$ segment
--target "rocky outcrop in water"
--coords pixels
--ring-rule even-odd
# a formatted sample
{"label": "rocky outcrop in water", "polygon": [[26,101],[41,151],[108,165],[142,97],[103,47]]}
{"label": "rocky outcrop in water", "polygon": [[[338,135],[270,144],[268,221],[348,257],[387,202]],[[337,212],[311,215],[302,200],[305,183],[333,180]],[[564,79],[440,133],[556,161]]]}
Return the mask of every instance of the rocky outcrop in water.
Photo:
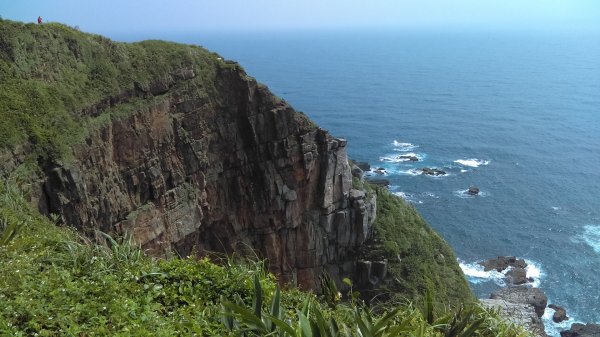
{"label": "rocky outcrop in water", "polygon": [[563,331],[560,333],[561,337],[600,337],[600,324],[586,324],[574,323],[569,330]]}
{"label": "rocky outcrop in water", "polygon": [[499,256],[496,258],[487,260],[478,263],[487,271],[494,270],[498,272],[503,272],[507,270],[506,275],[509,286],[501,289],[491,294],[490,299],[480,299],[480,302],[487,307],[499,307],[501,316],[514,323],[522,326],[531,331],[537,336],[546,337],[544,325],[541,319],[547,305],[547,298],[545,294],[541,289],[528,286],[526,283],[533,282],[533,279],[527,277],[526,272],[527,263],[522,259],[518,259],[513,256]]}
{"label": "rocky outcrop in water", "polygon": [[480,189],[479,188],[474,186],[470,186],[467,191],[467,194],[472,195],[478,195],[480,191]]}
{"label": "rocky outcrop in water", "polygon": [[501,272],[510,267],[517,268],[525,268],[527,265],[524,259],[518,259],[513,256],[499,256],[496,258],[487,260],[479,263],[482,267],[483,266],[485,271],[495,270]]}
{"label": "rocky outcrop in water", "polygon": [[548,307],[554,310],[553,316],[553,320],[555,323],[559,323],[563,321],[570,319],[567,317],[566,310],[564,307],[553,304],[549,304]]}
{"label": "rocky outcrop in water", "polygon": [[444,171],[440,169],[436,168],[431,168],[425,167],[421,169],[421,173],[426,175],[437,176],[445,175],[448,174]]}

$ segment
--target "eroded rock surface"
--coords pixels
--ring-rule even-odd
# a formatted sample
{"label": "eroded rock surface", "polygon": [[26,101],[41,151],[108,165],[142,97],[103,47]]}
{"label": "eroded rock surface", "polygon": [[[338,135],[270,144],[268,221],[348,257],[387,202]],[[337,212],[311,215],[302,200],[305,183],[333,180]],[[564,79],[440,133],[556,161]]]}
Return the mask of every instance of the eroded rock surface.
{"label": "eroded rock surface", "polygon": [[515,324],[523,327],[527,330],[533,332],[535,336],[543,337],[547,336],[545,332],[543,323],[536,313],[533,306],[525,303],[515,303],[501,299],[481,299],[480,302],[485,308],[495,308],[499,309],[500,316]]}
{"label": "eroded rock surface", "polygon": [[490,297],[492,299],[501,299],[511,303],[531,305],[534,309],[538,317],[542,317],[542,316],[547,305],[547,297],[541,289],[521,286],[516,287],[510,287],[501,289],[493,293]]}
{"label": "eroded rock surface", "polygon": [[44,181],[39,193],[39,203],[41,211],[59,214],[64,222],[92,233],[94,229],[120,234],[128,232],[150,253],[159,256],[174,252],[183,256],[211,251],[232,253],[251,249],[268,260],[269,268],[285,282],[294,282],[305,288],[316,288],[318,277],[324,268],[339,276],[353,274],[355,267],[355,251],[369,235],[375,214],[376,196],[352,190],[352,178],[346,152],[346,140],[334,138],[248,76],[239,67],[219,67],[213,79],[214,91],[204,88],[207,80],[197,81],[195,69],[187,69],[120,97],[86,109],[83,113],[99,116],[106,110],[127,103],[130,94],[142,99],[144,104],[128,117],[117,119],[90,131],[85,143],[74,149],[74,161],[67,165],[46,163]]}

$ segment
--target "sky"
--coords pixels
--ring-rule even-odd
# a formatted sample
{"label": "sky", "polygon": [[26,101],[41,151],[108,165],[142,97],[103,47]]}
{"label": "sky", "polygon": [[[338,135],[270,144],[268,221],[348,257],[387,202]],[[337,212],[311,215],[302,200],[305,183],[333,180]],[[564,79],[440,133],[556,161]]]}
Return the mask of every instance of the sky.
{"label": "sky", "polygon": [[29,22],[35,21],[39,14],[46,21],[56,21],[79,27],[85,31],[113,36],[121,34],[185,33],[211,31],[271,31],[337,29],[425,29],[436,30],[455,29],[478,30],[591,30],[600,31],[600,0],[161,0],[102,0],[0,0],[0,15],[7,19]]}

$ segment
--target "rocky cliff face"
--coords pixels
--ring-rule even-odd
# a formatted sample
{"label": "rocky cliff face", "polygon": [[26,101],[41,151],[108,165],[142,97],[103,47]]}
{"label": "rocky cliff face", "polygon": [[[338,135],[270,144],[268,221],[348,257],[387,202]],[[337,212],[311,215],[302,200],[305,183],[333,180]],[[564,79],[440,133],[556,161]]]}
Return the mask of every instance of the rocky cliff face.
{"label": "rocky cliff face", "polygon": [[58,214],[64,222],[92,233],[94,228],[111,233],[131,233],[144,249],[155,255],[174,253],[184,256],[212,251],[232,253],[252,250],[267,259],[271,270],[287,282],[297,282],[301,287],[315,288],[322,268],[339,275],[349,275],[355,268],[355,252],[367,237],[375,215],[375,198],[352,188],[352,179],[347,157],[345,140],[334,138],[248,76],[238,66],[220,61],[213,79],[214,91],[208,96],[202,82],[196,80],[198,69],[192,66],[174,71],[146,86],[136,85],[134,89],[106,99],[85,109],[82,114],[98,116],[126,107],[135,111],[122,118],[115,118],[99,127],[89,129],[84,143],[73,147],[74,159],[67,166],[50,161],[43,164],[44,177],[38,194],[40,210]]}

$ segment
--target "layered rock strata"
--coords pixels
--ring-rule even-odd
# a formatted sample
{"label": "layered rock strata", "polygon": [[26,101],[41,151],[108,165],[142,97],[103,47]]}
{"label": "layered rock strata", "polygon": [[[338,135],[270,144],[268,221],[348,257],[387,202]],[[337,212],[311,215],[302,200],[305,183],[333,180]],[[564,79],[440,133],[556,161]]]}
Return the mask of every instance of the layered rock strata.
{"label": "layered rock strata", "polygon": [[228,64],[219,67],[213,80],[215,90],[207,96],[203,81],[196,81],[196,68],[185,69],[155,81],[149,87],[140,87],[87,109],[84,114],[101,116],[109,110],[124,106],[135,99],[145,102],[126,117],[115,119],[103,126],[90,131],[84,143],[74,148],[74,160],[67,165],[51,162],[43,164],[44,176],[38,195],[42,212],[59,214],[63,222],[91,232],[96,229],[115,234],[131,233],[144,249],[155,255],[177,254],[181,256],[211,252],[250,252],[267,259],[271,271],[280,276],[283,282],[292,282],[306,288],[316,288],[318,277],[324,268],[334,275],[351,275],[355,269],[355,252],[369,235],[375,215],[376,197],[352,188],[352,178],[346,152],[346,141],[331,136],[244,73],[239,67]]}

